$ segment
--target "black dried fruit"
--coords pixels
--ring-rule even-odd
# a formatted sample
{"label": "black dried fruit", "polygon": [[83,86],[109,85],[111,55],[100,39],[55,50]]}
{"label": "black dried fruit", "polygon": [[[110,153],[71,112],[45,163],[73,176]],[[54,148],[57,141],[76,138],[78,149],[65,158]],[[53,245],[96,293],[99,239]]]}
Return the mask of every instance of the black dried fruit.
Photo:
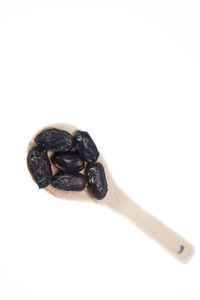
{"label": "black dried fruit", "polygon": [[67,191],[81,191],[85,188],[86,184],[86,180],[85,176],[79,173],[74,173],[59,171],[53,178],[51,184],[56,188]]}
{"label": "black dried fruit", "polygon": [[40,146],[45,149],[49,151],[69,151],[72,149],[74,142],[72,135],[71,135],[66,131],[60,130],[55,128],[51,128],[43,131],[36,137],[35,142]]}
{"label": "black dried fruit", "polygon": [[64,171],[65,170],[69,171],[70,172],[77,172],[81,171],[84,167],[84,161],[82,160],[77,152],[55,152],[51,159],[56,168],[57,168]]}
{"label": "black dried fruit", "polygon": [[75,146],[78,152],[82,158],[86,161],[90,163],[93,163],[98,159],[99,153],[96,146],[94,142],[88,133],[83,131],[78,130],[75,134],[75,138],[74,136],[75,142]]}
{"label": "black dried fruit", "polygon": [[35,180],[39,188],[43,188],[47,186],[51,183],[52,175],[51,165],[48,158],[46,150],[39,148],[41,147],[36,146],[31,150],[30,151],[28,155],[27,161],[29,169]]}
{"label": "black dried fruit", "polygon": [[86,169],[86,173],[85,171],[87,181],[88,183],[88,188],[91,193],[96,199],[100,200],[104,198],[108,190],[108,188],[105,174],[103,165],[100,163],[95,163],[97,164],[89,165]]}

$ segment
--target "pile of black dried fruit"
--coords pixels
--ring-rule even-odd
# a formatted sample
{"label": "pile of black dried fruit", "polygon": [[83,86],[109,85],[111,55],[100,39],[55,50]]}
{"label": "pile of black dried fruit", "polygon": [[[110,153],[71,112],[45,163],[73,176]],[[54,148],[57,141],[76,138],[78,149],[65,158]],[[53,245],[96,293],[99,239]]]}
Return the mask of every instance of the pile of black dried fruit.
{"label": "pile of black dried fruit", "polygon": [[89,134],[86,132],[78,130],[75,134],[75,146],[79,154],[82,158],[83,159],[89,163],[93,163],[98,159],[99,155],[99,153],[95,144]]}
{"label": "pile of black dried fruit", "polygon": [[53,178],[51,184],[56,188],[67,191],[83,191],[86,185],[86,180],[85,176],[80,173],[74,173],[59,171]]}
{"label": "pile of black dried fruit", "polygon": [[77,152],[55,152],[51,159],[56,168],[57,168],[64,171],[64,170],[68,170],[70,172],[80,172],[84,167],[84,162],[81,158]]}
{"label": "pile of black dried fruit", "polygon": [[108,190],[108,188],[105,174],[103,165],[100,163],[95,163],[97,164],[88,165],[85,173],[88,184],[88,188],[91,193],[96,199],[100,200],[104,198]]}
{"label": "pile of black dried fruit", "polygon": [[35,140],[37,144],[38,145],[45,149],[49,151],[70,151],[72,148],[74,144],[74,141],[73,136],[66,131],[55,129],[57,128],[51,128],[53,129],[48,129],[43,131],[37,136]]}
{"label": "pile of black dried fruit", "polygon": [[[60,130],[55,128],[51,128],[41,132],[35,139],[37,146],[31,150],[28,155],[28,166],[33,177],[40,188],[46,187],[49,184],[56,188],[67,191],[83,191],[87,183],[88,183],[87,187],[90,192],[95,198],[99,200],[104,198],[108,190],[106,178],[103,165],[100,163],[95,163],[99,157],[99,153],[93,140],[87,132],[78,130],[76,132],[74,137],[66,131]],[[60,170],[56,175],[52,176],[51,165],[46,151],[54,152],[51,158],[51,160],[55,167]],[[85,171],[85,175],[78,173],[85,168],[85,160],[88,164]],[[71,151],[73,147],[75,147],[75,151]]]}
{"label": "pile of black dried fruit", "polygon": [[28,159],[28,164],[30,171],[32,174],[39,188],[43,188],[47,186],[51,183],[52,175],[51,165],[48,158],[46,150],[44,150],[41,148],[37,146],[36,146],[29,152]]}

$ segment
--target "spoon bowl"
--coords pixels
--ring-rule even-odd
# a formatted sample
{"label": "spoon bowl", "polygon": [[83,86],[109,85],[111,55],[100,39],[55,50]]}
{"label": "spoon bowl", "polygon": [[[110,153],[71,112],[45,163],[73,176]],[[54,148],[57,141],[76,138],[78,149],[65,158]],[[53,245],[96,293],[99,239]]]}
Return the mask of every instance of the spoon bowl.
{"label": "spoon bowl", "polygon": [[[73,191],[67,191],[61,190],[56,188],[51,185],[48,185],[44,190],[55,196],[66,200],[83,201],[87,201],[85,202],[91,201],[94,203],[99,203],[104,204],[102,203],[106,201],[106,199],[110,197],[111,191],[114,189],[108,189],[108,191],[105,198],[101,200],[97,200],[93,197],[92,196],[86,188],[82,191],[77,192]],[[55,128],[69,132],[73,137],[75,133],[75,132],[80,129],[72,125],[59,123],[56,123],[43,128],[36,133],[31,140],[28,145],[28,153],[32,148],[36,146],[36,144],[35,139],[38,134],[44,130],[52,128]],[[109,170],[104,159],[102,155],[100,154],[98,159],[97,162],[99,162],[103,164],[105,172],[108,185],[108,186],[117,188],[116,184],[115,184],[113,179],[110,174]],[[59,170],[52,164],[51,159],[50,160],[51,165],[53,173],[54,174]],[[52,155],[52,152],[48,153],[50,159]],[[80,173],[84,174],[84,173],[83,169]]]}

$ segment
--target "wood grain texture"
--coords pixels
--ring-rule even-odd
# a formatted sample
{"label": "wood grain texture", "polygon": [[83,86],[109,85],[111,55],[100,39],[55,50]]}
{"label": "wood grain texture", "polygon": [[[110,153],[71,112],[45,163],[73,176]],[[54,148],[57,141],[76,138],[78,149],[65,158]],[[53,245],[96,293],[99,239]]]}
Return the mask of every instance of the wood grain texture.
{"label": "wood grain texture", "polygon": [[[190,260],[194,253],[194,247],[182,237],[157,219],[153,216],[148,213],[144,210],[127,196],[116,184],[114,180],[111,175],[106,163],[102,155],[100,155],[97,162],[101,162],[104,166],[106,176],[108,184],[108,192],[106,196],[103,200],[97,200],[92,197],[86,188],[84,191],[79,192],[75,192],[65,191],[57,189],[50,185],[44,189],[56,197],[69,200],[80,201],[87,201],[108,207],[118,213],[119,213],[128,219],[143,231],[147,235],[159,243],[163,247],[171,254],[181,262],[186,263]],[[66,124],[53,124],[44,128],[36,133],[31,140],[28,146],[28,152],[36,145],[34,140],[36,136],[43,130],[49,128],[56,128],[67,131],[73,135],[78,128],[74,126]],[[56,173],[56,168],[52,165],[53,173]],[[51,153],[48,155],[51,156]]]}

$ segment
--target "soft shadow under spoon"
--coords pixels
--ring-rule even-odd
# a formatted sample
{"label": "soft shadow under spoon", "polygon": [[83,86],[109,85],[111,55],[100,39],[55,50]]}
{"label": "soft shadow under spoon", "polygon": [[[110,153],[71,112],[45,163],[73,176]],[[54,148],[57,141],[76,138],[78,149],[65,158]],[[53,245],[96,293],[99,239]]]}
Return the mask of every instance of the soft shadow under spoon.
{"label": "soft shadow under spoon", "polygon": [[[50,193],[57,197],[70,200],[91,201],[89,202],[97,203],[101,205],[106,206],[123,215],[127,218],[143,231],[143,232],[156,241],[181,262],[186,263],[190,260],[194,253],[194,247],[182,237],[157,219],[148,213],[126,195],[117,185],[113,179],[101,153],[97,161],[102,163],[104,167],[108,185],[108,192],[105,198],[101,200],[94,199],[86,189],[80,192],[66,191],[60,190],[55,188],[51,185],[47,186],[45,190]],[[73,136],[78,129],[74,126],[67,124],[53,124],[46,127],[37,132],[29,143],[28,148],[28,152],[36,145],[35,138],[39,133],[45,129],[51,128],[55,128],[68,131]],[[52,164],[53,173],[56,169]]]}

